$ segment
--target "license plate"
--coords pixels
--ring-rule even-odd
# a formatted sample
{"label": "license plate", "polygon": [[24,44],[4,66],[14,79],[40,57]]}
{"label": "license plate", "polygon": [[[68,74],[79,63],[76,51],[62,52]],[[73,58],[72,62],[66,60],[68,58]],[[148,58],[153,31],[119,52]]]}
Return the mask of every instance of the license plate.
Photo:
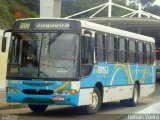
{"label": "license plate", "polygon": [[56,96],[52,97],[52,100],[55,101],[64,101],[66,99],[64,97],[60,96]]}

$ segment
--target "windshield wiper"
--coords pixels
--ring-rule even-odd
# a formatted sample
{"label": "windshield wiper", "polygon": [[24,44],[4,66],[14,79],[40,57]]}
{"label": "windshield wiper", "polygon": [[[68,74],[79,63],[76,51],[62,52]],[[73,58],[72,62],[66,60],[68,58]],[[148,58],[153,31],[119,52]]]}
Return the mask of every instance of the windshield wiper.
{"label": "windshield wiper", "polygon": [[49,46],[53,44],[56,40],[62,33],[62,31],[58,31],[60,32],[57,32],[54,36],[50,38],[49,42],[46,44]]}
{"label": "windshield wiper", "polygon": [[48,75],[42,71],[39,71],[39,75],[40,73],[43,74],[46,78]]}

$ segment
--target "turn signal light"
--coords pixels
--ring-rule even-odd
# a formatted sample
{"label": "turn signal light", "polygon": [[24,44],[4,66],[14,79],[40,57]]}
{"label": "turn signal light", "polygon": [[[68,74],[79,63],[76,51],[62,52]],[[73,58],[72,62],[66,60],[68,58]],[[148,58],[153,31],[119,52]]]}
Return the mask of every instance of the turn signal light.
{"label": "turn signal light", "polygon": [[76,92],[76,90],[75,89],[72,89],[68,90],[60,90],[56,93],[61,94],[75,94]]}
{"label": "turn signal light", "polygon": [[75,89],[71,89],[70,93],[71,91],[71,94],[75,94],[76,92],[76,90]]}

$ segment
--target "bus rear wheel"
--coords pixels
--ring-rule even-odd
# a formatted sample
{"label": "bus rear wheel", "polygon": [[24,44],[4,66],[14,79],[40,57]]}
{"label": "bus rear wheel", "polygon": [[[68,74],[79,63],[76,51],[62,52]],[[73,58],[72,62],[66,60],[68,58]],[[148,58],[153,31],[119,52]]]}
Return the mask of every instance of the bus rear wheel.
{"label": "bus rear wheel", "polygon": [[100,110],[102,98],[99,90],[97,87],[95,87],[92,95],[92,103],[90,105],[84,106],[82,108],[83,111],[81,111],[85,114],[96,114],[94,113],[98,112],[99,108]]}
{"label": "bus rear wheel", "polygon": [[139,89],[136,83],[134,86],[133,93],[133,95],[131,99],[129,99],[129,106],[134,107],[138,104],[139,93]]}
{"label": "bus rear wheel", "polygon": [[36,112],[44,112],[48,106],[49,105],[28,105],[28,107],[29,107],[31,111]]}
{"label": "bus rear wheel", "polygon": [[136,107],[137,103],[138,105],[139,92],[140,94],[139,89],[136,83],[134,86],[132,98],[124,100],[121,100],[120,102],[122,106],[125,106]]}

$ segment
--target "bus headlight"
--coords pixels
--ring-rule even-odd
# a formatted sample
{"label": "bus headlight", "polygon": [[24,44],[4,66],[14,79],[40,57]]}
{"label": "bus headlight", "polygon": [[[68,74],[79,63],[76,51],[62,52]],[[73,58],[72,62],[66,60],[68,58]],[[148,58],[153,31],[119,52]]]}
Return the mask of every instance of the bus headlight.
{"label": "bus headlight", "polygon": [[77,91],[74,89],[70,89],[72,90],[60,90],[56,93],[61,94],[76,94]]}
{"label": "bus headlight", "polygon": [[19,93],[21,91],[19,89],[6,87],[6,92],[15,93]]}

